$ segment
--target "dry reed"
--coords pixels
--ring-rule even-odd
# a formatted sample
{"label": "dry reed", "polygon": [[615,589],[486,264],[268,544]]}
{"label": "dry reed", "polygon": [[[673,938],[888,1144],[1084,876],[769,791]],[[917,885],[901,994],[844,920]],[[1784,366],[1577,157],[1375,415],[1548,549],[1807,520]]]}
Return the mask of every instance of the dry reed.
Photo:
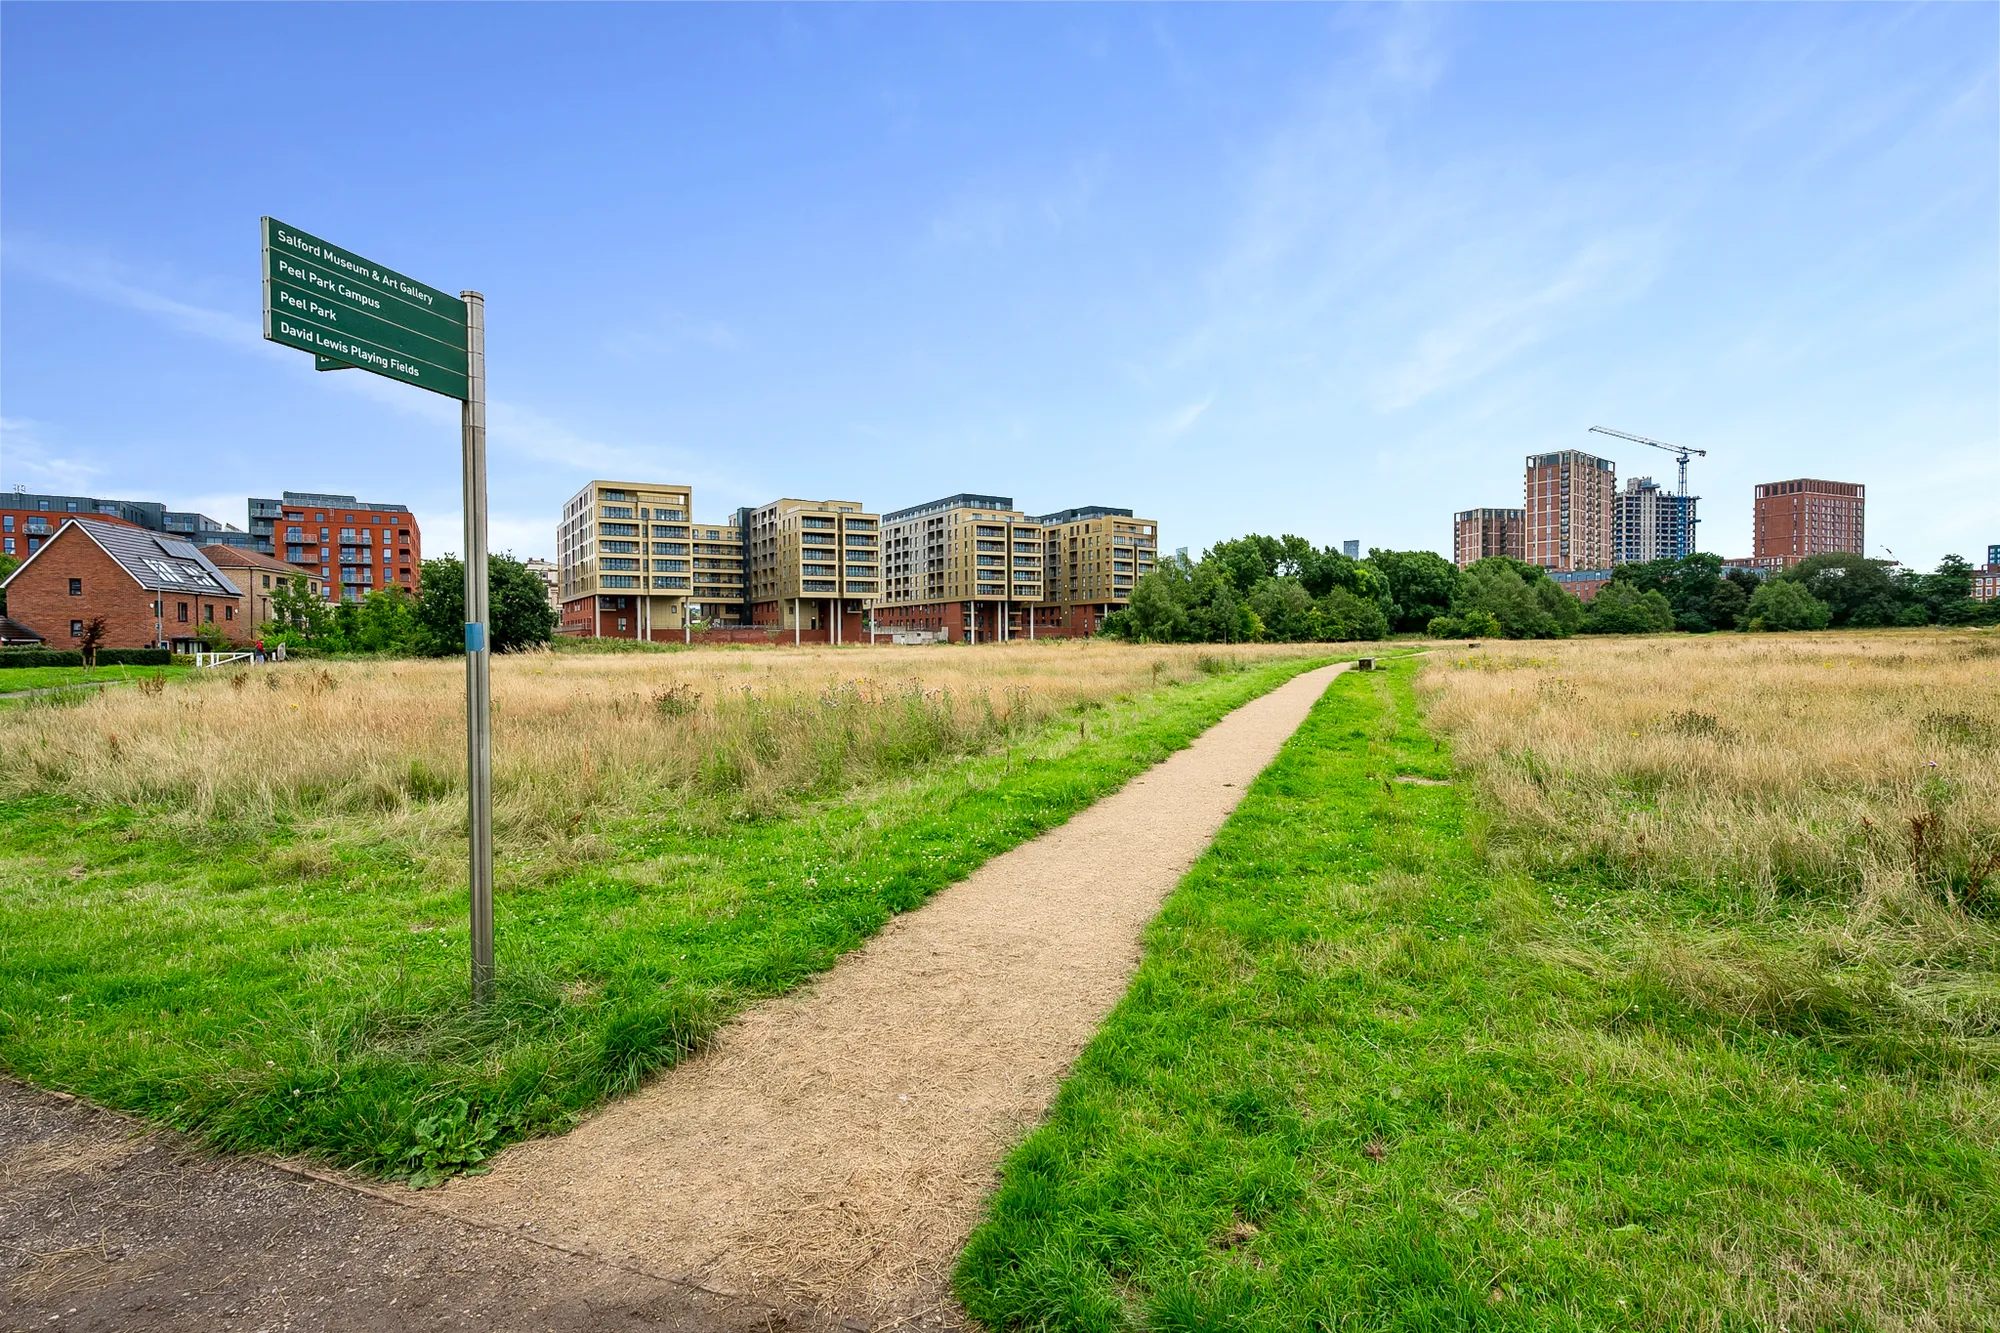
{"label": "dry reed", "polygon": [[[573,655],[542,652],[501,657],[493,666],[496,825],[517,848],[582,839],[600,817],[638,816],[666,801],[708,798],[720,809],[757,814],[1002,743],[1065,713],[1287,651],[1269,648],[1144,648],[1102,643],[1043,643],[963,649],[702,649],[670,654]],[[463,775],[463,667],[457,660],[289,664],[190,679],[157,694],[109,689],[60,712],[13,710],[0,715],[0,737],[17,762],[0,774],[0,796],[55,793],[90,804],[142,806],[191,832],[220,823],[244,832],[282,820],[362,821],[418,840],[461,832]]]}
{"label": "dry reed", "polygon": [[1437,653],[1421,679],[1431,722],[1451,737],[1458,763],[1478,780],[1495,861],[1544,878],[1583,874],[1627,889],[1627,899],[1540,942],[1583,965],[1631,967],[1706,1007],[1754,1019],[1838,1026],[1889,1017],[1983,1043],[2000,1034],[2000,634],[1892,631],[1886,633],[1500,644]]}

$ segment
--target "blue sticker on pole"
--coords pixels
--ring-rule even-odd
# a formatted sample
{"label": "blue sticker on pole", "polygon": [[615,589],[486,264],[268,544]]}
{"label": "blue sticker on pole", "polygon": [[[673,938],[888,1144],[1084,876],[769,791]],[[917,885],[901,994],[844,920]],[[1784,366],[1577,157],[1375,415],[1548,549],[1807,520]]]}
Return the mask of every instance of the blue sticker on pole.
{"label": "blue sticker on pole", "polygon": [[485,647],[485,626],[481,623],[468,622],[464,625],[465,648],[468,653],[482,651]]}

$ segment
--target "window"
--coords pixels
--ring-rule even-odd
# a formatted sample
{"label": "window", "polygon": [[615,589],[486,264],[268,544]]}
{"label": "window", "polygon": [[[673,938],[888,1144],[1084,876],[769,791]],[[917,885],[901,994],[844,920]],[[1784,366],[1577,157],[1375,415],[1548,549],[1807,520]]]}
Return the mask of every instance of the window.
{"label": "window", "polygon": [[181,623],[186,623],[189,619],[189,609],[187,602],[183,601],[177,603],[177,620]]}
{"label": "window", "polygon": [[3,528],[5,532],[10,533],[15,532],[15,517],[10,514],[0,518],[0,528]]}
{"label": "window", "polygon": [[270,574],[264,574],[262,577],[262,586],[266,589],[270,589],[272,585]]}
{"label": "window", "polygon": [[70,596],[81,596],[83,593],[83,583],[82,579],[73,577],[68,580]]}
{"label": "window", "polygon": [[83,622],[80,620],[72,620],[70,623],[70,633],[73,638],[82,638]]}
{"label": "window", "polygon": [[204,619],[209,623],[213,623],[215,618],[214,615],[215,608],[212,603],[205,606],[205,614]]}
{"label": "window", "polygon": [[233,621],[235,608],[232,604],[225,607],[225,619]]}
{"label": "window", "polygon": [[8,555],[14,555],[16,551],[15,540],[11,537],[4,538],[4,553]]}

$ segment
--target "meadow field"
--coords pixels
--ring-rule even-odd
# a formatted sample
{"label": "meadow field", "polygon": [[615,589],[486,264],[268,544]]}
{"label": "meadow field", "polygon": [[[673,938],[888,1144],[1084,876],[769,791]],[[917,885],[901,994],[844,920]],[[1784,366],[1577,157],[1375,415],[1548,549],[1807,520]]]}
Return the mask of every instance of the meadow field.
{"label": "meadow field", "polygon": [[1891,632],[1451,645],[1375,676],[1343,675],[1154,922],[1135,984],[1067,1081],[1048,1120],[1017,1151],[957,1274],[960,1296],[986,1327],[1028,1329],[1993,1329],[2000,1326],[2000,634]]}
{"label": "meadow field", "polygon": [[1323,648],[1142,648],[1116,644],[1046,643],[963,648],[724,649],[618,654],[531,653],[498,658],[493,669],[499,1002],[483,1010],[467,1005],[462,663],[417,661],[276,664],[0,708],[0,992],[0,1069],[243,1147],[303,1152],[379,1174],[423,1180],[476,1165],[505,1141],[554,1129],[684,1054],[741,1005],[791,987],[988,857],[1058,822],[1189,740],[1229,709],[1330,657]]}

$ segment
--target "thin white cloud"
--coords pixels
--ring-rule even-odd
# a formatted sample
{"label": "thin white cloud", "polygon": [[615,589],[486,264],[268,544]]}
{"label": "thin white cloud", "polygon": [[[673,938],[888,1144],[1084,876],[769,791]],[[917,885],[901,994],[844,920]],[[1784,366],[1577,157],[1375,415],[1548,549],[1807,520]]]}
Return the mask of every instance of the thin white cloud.
{"label": "thin white cloud", "polygon": [[1216,394],[1212,391],[1203,398],[1180,409],[1169,418],[1164,428],[1169,436],[1179,436],[1189,431],[1214,403]]}
{"label": "thin white cloud", "polygon": [[6,483],[42,492],[82,494],[102,469],[84,459],[69,456],[50,443],[47,437],[53,428],[47,423],[21,418],[0,418],[0,463],[4,463]]}

